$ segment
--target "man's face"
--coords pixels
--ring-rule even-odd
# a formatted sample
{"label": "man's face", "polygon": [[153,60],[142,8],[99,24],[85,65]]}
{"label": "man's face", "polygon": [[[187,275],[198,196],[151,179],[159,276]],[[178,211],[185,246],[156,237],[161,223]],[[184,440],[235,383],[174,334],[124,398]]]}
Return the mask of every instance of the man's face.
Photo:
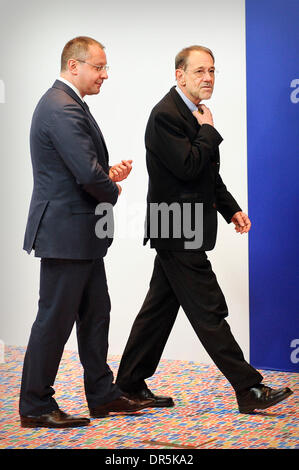
{"label": "man's face", "polygon": [[202,51],[191,51],[187,60],[187,65],[185,70],[181,69],[176,70],[177,83],[184,93],[194,104],[198,105],[201,100],[206,100],[210,98],[213,92],[215,76],[215,68],[213,59],[209,53]]}
{"label": "man's face", "polygon": [[103,49],[96,45],[91,45],[93,46],[89,46],[89,53],[87,57],[84,62],[77,61],[77,65],[76,69],[77,73],[76,78],[76,85],[81,94],[81,96],[97,94],[99,93],[101,86],[104,80],[108,78],[107,71],[105,70],[97,70],[95,66],[107,65],[106,55]]}

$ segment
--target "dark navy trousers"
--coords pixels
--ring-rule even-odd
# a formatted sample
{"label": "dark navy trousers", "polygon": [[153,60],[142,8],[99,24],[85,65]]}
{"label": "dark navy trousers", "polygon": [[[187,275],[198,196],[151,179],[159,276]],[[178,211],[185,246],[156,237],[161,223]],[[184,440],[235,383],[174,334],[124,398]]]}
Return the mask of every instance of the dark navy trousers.
{"label": "dark navy trousers", "polygon": [[[79,357],[84,371],[84,383],[87,402],[89,407],[95,407],[118,398],[122,393],[113,382],[113,375],[107,363],[108,335],[110,316],[110,302],[103,259],[88,260],[41,259],[40,282],[40,293],[38,313],[32,329],[24,361],[19,407],[21,416],[37,416],[57,409],[58,405],[53,396],[55,392],[53,387],[64,347],[76,322]],[[76,387],[77,383],[68,383],[67,387]]]}

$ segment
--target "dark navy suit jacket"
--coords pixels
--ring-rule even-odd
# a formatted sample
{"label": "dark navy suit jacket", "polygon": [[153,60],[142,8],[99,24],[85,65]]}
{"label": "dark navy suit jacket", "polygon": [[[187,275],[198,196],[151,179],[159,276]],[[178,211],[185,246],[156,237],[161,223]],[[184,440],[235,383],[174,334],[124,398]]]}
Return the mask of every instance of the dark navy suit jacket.
{"label": "dark navy suit jacket", "polygon": [[95,226],[99,216],[95,216],[95,208],[99,202],[115,204],[118,198],[118,189],[116,184],[109,179],[108,152],[101,132],[95,121],[85,108],[83,103],[73,90],[63,82],[56,80],[52,88],[47,91],[39,102],[33,115],[30,136],[31,157],[33,169],[34,185],[23,247],[29,254],[33,248],[37,257],[71,259],[94,259],[105,256],[111,239],[99,239],[95,233]]}

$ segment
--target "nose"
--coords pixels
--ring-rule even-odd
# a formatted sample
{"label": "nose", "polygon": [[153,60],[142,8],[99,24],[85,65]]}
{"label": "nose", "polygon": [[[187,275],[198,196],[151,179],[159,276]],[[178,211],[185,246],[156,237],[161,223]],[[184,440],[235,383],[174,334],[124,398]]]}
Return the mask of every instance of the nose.
{"label": "nose", "polygon": [[107,79],[108,77],[108,75],[107,70],[102,70],[101,73],[101,78],[103,79]]}
{"label": "nose", "polygon": [[209,72],[211,71],[207,70],[204,72],[204,76],[203,77],[205,81],[212,81],[213,79],[213,75]]}

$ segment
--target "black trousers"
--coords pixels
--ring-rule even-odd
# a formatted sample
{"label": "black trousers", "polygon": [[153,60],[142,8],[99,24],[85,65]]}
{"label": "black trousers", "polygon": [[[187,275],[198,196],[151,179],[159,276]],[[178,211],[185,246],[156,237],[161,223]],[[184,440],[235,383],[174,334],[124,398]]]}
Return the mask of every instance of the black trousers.
{"label": "black trousers", "polygon": [[243,354],[232,334],[229,326],[225,319],[228,314],[226,302],[210,263],[205,252],[176,252],[157,250],[153,273],[150,283],[150,287],[141,309],[134,323],[120,363],[117,379],[117,384],[126,392],[133,392],[146,387],[145,379],[153,375],[157,367],[178,312],[181,305],[202,344],[214,362],[231,384],[236,392],[261,382],[263,378],[254,368],[245,361]]}
{"label": "black trousers", "polygon": [[[40,294],[38,314],[33,325],[24,361],[19,408],[21,415],[27,415],[37,416],[44,413],[49,413],[59,407],[53,397],[55,392],[53,386],[65,344],[76,321],[79,357],[84,370],[84,383],[87,402],[90,408],[113,400],[121,395],[119,388],[113,383],[113,375],[107,363],[108,335],[110,316],[110,302],[103,259],[95,260],[78,260],[42,259],[40,274]],[[69,383],[69,387],[77,385]]]}

